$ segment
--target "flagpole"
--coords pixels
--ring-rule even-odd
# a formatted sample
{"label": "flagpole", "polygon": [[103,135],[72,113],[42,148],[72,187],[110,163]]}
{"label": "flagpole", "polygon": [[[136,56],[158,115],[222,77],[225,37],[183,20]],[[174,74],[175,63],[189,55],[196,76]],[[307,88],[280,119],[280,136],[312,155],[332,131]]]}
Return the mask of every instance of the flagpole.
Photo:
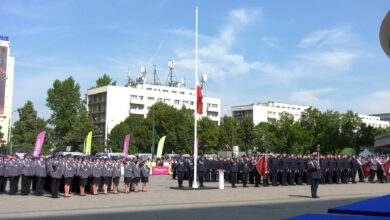
{"label": "flagpole", "polygon": [[[197,119],[198,113],[197,115],[197,110],[195,107],[194,114],[194,174],[193,188],[198,188],[197,179],[197,161],[198,157],[197,140]],[[195,41],[196,39],[195,48],[195,82],[196,98],[197,100],[198,93],[197,95],[198,75],[198,6],[196,6],[196,22]]]}

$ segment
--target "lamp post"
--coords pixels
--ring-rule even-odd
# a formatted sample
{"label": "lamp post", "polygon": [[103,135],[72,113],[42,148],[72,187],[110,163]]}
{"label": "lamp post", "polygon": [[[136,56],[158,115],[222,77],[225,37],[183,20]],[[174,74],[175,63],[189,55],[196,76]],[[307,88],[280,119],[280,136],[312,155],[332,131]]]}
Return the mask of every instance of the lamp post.
{"label": "lamp post", "polygon": [[152,113],[153,116],[152,121],[153,119],[152,124],[152,152],[151,150],[152,154],[152,159],[154,159],[155,143],[155,108],[153,108],[152,111],[153,115]]}
{"label": "lamp post", "polygon": [[106,126],[105,139],[105,146],[107,146],[108,134],[108,129],[109,123],[113,121],[113,118],[112,120],[108,121]]}

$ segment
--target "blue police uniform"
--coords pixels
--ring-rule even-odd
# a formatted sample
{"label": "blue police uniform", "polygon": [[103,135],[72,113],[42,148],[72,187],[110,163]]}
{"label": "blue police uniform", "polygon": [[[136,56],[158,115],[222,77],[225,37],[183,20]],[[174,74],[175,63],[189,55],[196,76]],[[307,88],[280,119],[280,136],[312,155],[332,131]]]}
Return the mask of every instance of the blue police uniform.
{"label": "blue police uniform", "polygon": [[312,198],[318,198],[317,193],[317,192],[319,181],[321,178],[321,171],[319,167],[318,168],[318,164],[317,160],[312,160],[308,161],[308,169],[310,172],[311,190]]}

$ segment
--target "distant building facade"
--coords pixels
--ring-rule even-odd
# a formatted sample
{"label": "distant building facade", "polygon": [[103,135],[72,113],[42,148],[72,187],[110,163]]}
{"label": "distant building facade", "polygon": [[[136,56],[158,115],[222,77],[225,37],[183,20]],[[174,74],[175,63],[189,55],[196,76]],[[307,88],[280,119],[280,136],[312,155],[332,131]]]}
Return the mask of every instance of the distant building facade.
{"label": "distant building facade", "polygon": [[390,113],[382,113],[380,114],[373,114],[370,116],[375,116],[380,117],[380,120],[386,121],[390,121]]}
{"label": "distant building facade", "polygon": [[385,120],[380,120],[382,119],[378,116],[368,115],[358,114],[358,115],[362,120],[362,122],[368,126],[370,126],[376,128],[386,128],[390,127],[390,122]]}
{"label": "distant building facade", "polygon": [[[165,103],[181,110],[182,106],[195,111],[196,106],[196,91],[192,89],[159,85],[154,85],[143,83],[133,87],[109,86],[100,87],[87,90],[87,104],[89,113],[92,115],[94,123],[100,128],[102,137],[106,138],[111,129],[125,119],[130,115],[139,115],[145,117],[152,105],[158,102]],[[202,116],[209,118],[219,125],[220,121],[220,108],[221,102],[219,98],[205,97],[203,99],[203,112]]]}
{"label": "distant building facade", "polygon": [[3,134],[3,139],[6,143],[10,142],[11,135],[10,131],[12,111],[13,86],[14,74],[14,58],[10,54],[10,46],[11,44],[8,38],[4,36],[0,36],[0,121],[1,131]]}
{"label": "distant building facade", "polygon": [[254,124],[258,124],[262,122],[270,122],[279,120],[282,113],[285,112],[293,115],[295,121],[299,120],[302,112],[309,108],[308,106],[299,105],[295,105],[277,102],[269,102],[265,103],[253,104],[248,105],[234,106],[231,107],[232,115],[239,124],[244,118],[248,117],[252,119]]}

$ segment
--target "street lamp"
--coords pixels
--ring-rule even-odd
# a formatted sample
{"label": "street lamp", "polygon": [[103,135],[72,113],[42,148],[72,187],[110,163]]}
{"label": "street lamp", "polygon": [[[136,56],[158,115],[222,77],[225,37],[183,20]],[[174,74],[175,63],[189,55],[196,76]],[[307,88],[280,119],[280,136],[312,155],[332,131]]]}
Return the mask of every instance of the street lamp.
{"label": "street lamp", "polygon": [[[8,137],[7,142],[10,141],[11,145],[10,154],[12,154],[12,137],[13,137],[12,133],[11,118],[13,117],[11,117],[13,113],[17,112],[17,110],[13,110],[15,111],[12,111],[10,116],[9,117],[9,122]],[[7,152],[6,151],[7,155],[9,153],[8,146],[6,150]]]}
{"label": "street lamp", "polygon": [[105,146],[107,146],[107,142],[108,136],[107,138],[108,134],[108,129],[109,123],[113,121],[113,119],[111,119],[111,120],[107,122],[105,136]]}

